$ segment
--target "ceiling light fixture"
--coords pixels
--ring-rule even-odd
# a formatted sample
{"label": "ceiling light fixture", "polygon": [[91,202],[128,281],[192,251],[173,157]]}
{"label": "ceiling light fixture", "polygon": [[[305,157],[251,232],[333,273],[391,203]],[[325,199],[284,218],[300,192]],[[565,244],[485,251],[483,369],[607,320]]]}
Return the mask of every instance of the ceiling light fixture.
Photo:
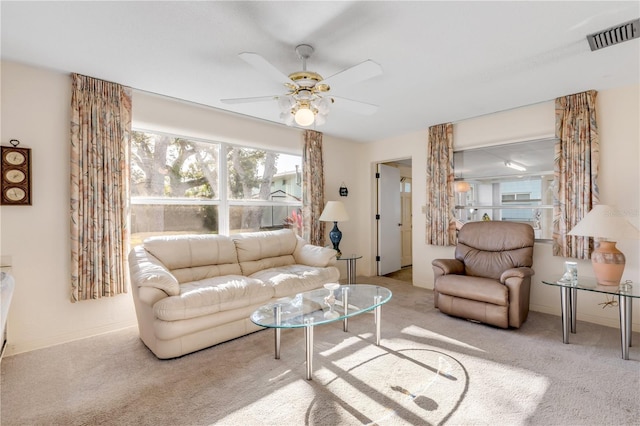
{"label": "ceiling light fixture", "polygon": [[315,93],[304,90],[300,90],[291,94],[279,98],[278,102],[281,109],[281,117],[287,125],[293,125],[295,123],[301,126],[307,127],[313,124],[320,125],[324,124],[329,111],[329,105],[333,102],[333,98],[328,98],[322,97]]}
{"label": "ceiling light fixture", "polygon": [[303,63],[303,70],[289,75],[289,78],[293,84],[289,83],[284,84],[292,91],[289,94],[279,97],[278,102],[281,109],[281,115],[287,125],[293,125],[294,122],[299,125],[305,127],[310,126],[313,124],[320,125],[326,123],[326,117],[329,111],[329,105],[333,102],[332,98],[322,96],[321,94],[330,90],[329,86],[321,83],[324,79],[319,74],[311,71],[307,71],[306,61],[313,52],[313,48],[308,45],[300,45],[296,47],[296,52]]}
{"label": "ceiling light fixture", "polygon": [[469,191],[470,189],[470,185],[468,182],[464,181],[456,181],[454,184],[454,191],[460,193],[465,193]]}
{"label": "ceiling light fixture", "polygon": [[525,171],[528,169],[522,165],[509,161],[505,161],[505,166],[519,171]]}
{"label": "ceiling light fixture", "polygon": [[299,107],[294,116],[296,123],[301,126],[308,126],[314,123],[315,118],[315,114],[308,106],[304,105]]}
{"label": "ceiling light fixture", "polygon": [[[326,79],[316,72],[307,70],[307,62],[314,50],[312,46],[305,44],[296,46],[295,51],[302,63],[302,71],[297,71],[287,75],[283,74],[275,67],[258,54],[250,52],[243,52],[239,56],[262,73],[278,80],[284,81],[284,86],[288,89],[288,93],[281,95],[224,99],[220,100],[227,104],[235,104],[248,102],[277,101],[280,111],[280,117],[287,126],[297,125],[305,127],[313,125],[319,126],[325,123],[331,106],[338,98],[328,95],[331,88],[329,82],[336,82],[344,86],[366,80],[382,74],[382,69],[380,65],[371,60],[367,60],[337,73]],[[375,105],[343,98],[340,102],[348,109],[360,114],[367,115],[373,114],[377,109]]]}

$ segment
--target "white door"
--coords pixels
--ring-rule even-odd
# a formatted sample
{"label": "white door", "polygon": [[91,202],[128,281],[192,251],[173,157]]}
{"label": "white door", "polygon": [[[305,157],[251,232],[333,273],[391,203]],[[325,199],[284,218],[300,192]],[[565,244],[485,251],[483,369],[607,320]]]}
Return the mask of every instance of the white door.
{"label": "white door", "polygon": [[393,167],[382,164],[378,164],[378,221],[378,275],[384,275],[401,269],[401,256],[402,252],[401,243],[401,225],[400,172],[398,168]]}
{"label": "white door", "polygon": [[401,241],[402,247],[401,266],[403,267],[412,265],[412,185],[411,178],[403,178],[401,189]]}

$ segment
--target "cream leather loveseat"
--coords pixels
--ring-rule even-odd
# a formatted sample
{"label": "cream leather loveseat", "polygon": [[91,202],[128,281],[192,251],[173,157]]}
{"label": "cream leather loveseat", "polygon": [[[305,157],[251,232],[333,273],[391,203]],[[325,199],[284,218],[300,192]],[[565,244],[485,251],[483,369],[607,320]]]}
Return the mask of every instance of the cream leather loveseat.
{"label": "cream leather loveseat", "polygon": [[130,252],[129,261],[131,284],[141,339],[158,358],[163,359],[180,356],[259,330],[249,319],[250,314],[260,306],[273,300],[317,288],[339,279],[335,250],[308,244],[288,229],[276,231],[247,233],[229,237],[218,235],[186,235],[149,238]]}

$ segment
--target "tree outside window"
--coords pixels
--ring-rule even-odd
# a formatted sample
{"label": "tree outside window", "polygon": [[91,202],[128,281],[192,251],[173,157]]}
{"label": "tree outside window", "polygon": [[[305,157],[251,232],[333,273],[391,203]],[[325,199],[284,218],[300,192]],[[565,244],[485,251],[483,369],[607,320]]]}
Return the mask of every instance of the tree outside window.
{"label": "tree outside window", "polygon": [[[196,140],[151,132],[135,131],[132,136],[131,149],[131,186],[132,208],[131,222],[132,244],[138,244],[146,237],[152,235],[184,233],[221,233],[226,234],[282,228],[290,225],[287,218],[301,207],[301,184],[299,176],[301,157],[292,155],[228,144]],[[275,185],[276,180],[289,183]],[[221,164],[226,173],[220,173]],[[220,158],[221,153],[225,153],[224,158]]]}

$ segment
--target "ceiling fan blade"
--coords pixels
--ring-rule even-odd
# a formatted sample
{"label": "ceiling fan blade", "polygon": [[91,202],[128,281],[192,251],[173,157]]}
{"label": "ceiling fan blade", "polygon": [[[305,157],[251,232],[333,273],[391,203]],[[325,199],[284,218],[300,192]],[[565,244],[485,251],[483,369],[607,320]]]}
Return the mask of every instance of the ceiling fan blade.
{"label": "ceiling fan blade", "polygon": [[382,66],[371,60],[367,60],[363,62],[339,72],[327,78],[321,82],[333,86],[338,86],[349,85],[367,80],[383,73]]}
{"label": "ceiling fan blade", "polygon": [[281,83],[291,82],[288,76],[283,73],[274,66],[259,54],[250,52],[244,52],[239,54],[239,57],[252,66],[260,72]]}
{"label": "ceiling fan blade", "polygon": [[236,104],[247,103],[260,102],[277,100],[280,95],[273,95],[269,96],[254,97],[240,98],[235,98],[221,99],[221,102],[227,104]]}
{"label": "ceiling fan blade", "polygon": [[340,97],[332,96],[334,100],[334,106],[338,108],[342,108],[359,114],[366,115],[373,115],[378,109],[379,106],[363,102]]}

